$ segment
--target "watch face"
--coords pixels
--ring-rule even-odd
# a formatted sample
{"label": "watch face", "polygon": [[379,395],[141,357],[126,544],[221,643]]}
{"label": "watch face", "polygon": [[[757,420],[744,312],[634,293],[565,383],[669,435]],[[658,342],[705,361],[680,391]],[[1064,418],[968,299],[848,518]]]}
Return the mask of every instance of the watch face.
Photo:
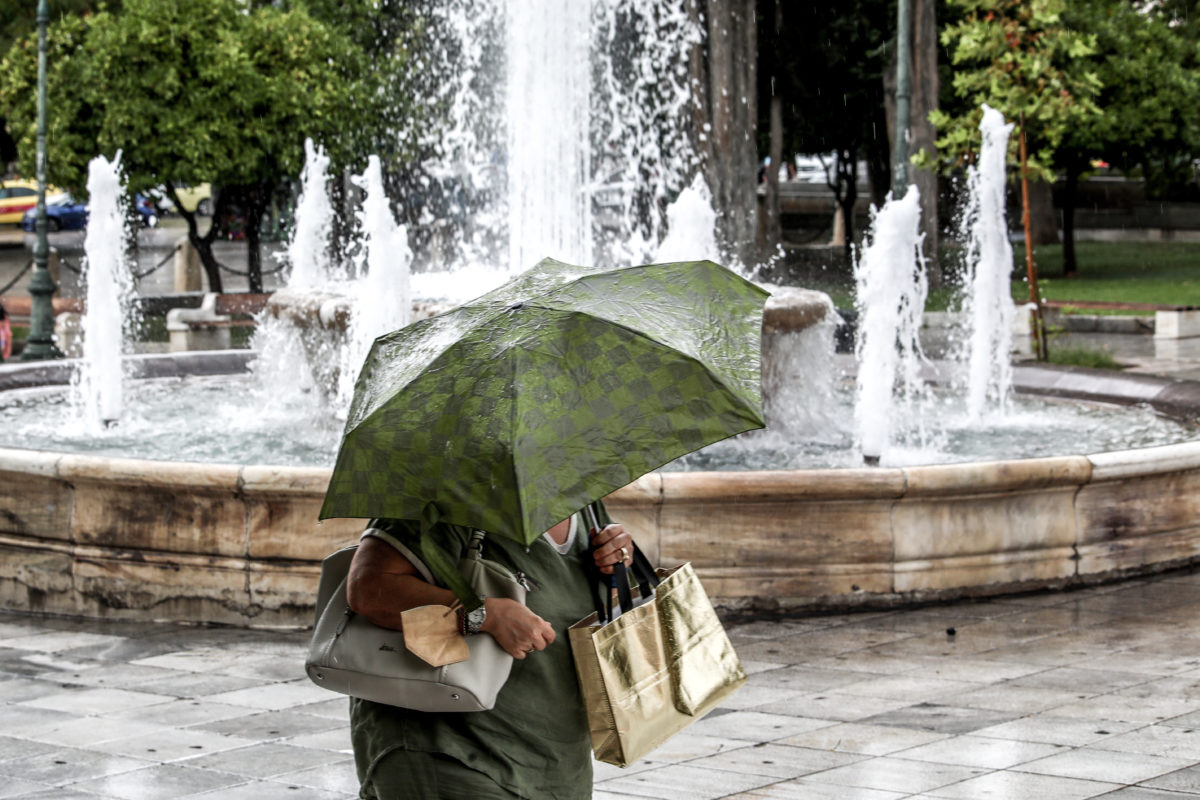
{"label": "watch face", "polygon": [[466,617],[468,633],[479,633],[486,618],[486,611],[483,607],[468,612]]}

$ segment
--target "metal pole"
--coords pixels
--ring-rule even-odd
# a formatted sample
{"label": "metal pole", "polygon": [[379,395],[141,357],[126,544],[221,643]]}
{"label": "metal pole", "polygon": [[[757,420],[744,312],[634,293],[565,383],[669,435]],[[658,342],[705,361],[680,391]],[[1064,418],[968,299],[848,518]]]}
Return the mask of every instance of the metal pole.
{"label": "metal pole", "polygon": [[911,17],[911,0],[898,0],[897,29],[897,78],[896,101],[895,136],[893,156],[893,170],[892,193],[893,199],[900,199],[905,195],[908,183],[909,146],[909,135],[912,91],[911,84],[911,66],[912,62],[911,49],[912,26]]}
{"label": "metal pole", "polygon": [[1029,197],[1026,134],[1025,115],[1022,111],[1019,118],[1020,128],[1019,145],[1022,197],[1022,219],[1025,237],[1025,244],[1030,300],[1033,310],[1032,319],[1037,361],[1048,361],[1048,352],[1044,318],[1038,283],[1036,264],[1033,249]]}
{"label": "metal pole", "polygon": [[38,32],[38,79],[36,153],[37,204],[36,211],[36,241],[34,251],[34,269],[29,285],[29,292],[32,298],[29,335],[21,357],[22,361],[42,360],[63,357],[63,353],[55,346],[53,333],[54,319],[52,300],[57,288],[49,272],[48,265],[49,248],[47,238],[47,220],[45,208],[46,168],[46,110],[47,100],[46,77],[46,31],[49,20],[48,0],[39,0],[37,16]]}

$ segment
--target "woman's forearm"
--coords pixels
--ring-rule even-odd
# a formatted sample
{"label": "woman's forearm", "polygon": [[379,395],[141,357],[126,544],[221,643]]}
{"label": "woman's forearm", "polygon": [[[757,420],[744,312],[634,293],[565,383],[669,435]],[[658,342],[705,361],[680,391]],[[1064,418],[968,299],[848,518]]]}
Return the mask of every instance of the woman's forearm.
{"label": "woman's forearm", "polygon": [[350,609],[377,625],[396,630],[401,630],[401,615],[403,611],[426,605],[451,605],[454,601],[453,592],[430,584],[418,577],[409,575],[377,574],[366,579],[348,582],[347,598]]}

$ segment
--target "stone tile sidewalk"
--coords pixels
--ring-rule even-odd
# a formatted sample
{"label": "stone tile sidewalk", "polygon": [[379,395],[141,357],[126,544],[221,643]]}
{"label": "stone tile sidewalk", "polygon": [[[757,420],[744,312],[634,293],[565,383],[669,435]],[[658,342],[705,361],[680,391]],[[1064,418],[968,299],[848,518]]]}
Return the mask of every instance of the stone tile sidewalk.
{"label": "stone tile sidewalk", "polygon": [[[728,703],[628,770],[596,765],[596,800],[737,798],[744,800],[1034,799],[1108,797],[1143,800],[1200,797],[1200,571],[1187,571],[1067,593],[1044,593],[907,610],[740,622],[728,626],[752,678]],[[347,729],[346,701],[309,684],[301,668],[307,634],[70,621],[0,614],[0,798],[161,800],[167,798],[331,800],[354,797],[356,785]]]}

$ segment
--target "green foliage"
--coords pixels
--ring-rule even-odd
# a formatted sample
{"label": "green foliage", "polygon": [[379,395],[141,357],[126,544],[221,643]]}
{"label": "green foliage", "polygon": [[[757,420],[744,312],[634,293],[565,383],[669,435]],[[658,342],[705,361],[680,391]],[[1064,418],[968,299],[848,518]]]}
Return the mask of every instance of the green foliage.
{"label": "green foliage", "polygon": [[[271,6],[249,10],[241,0],[177,0],[171,3],[127,0],[119,13],[104,11],[86,18],[63,18],[51,27],[48,165],[51,181],[74,188],[84,185],[88,158],[121,150],[129,188],[136,190],[162,183],[211,183],[227,186],[269,184],[298,173],[303,163],[303,142],[307,136],[326,145],[338,165],[357,165],[364,135],[375,132],[380,122],[369,114],[380,105],[367,56],[343,31],[316,20],[302,8],[287,10]],[[35,41],[29,36],[17,42],[0,68],[0,106],[19,142],[22,170],[32,170],[35,117]]]}
{"label": "green foliage", "polygon": [[1050,347],[1047,361],[1054,364],[1102,369],[1120,370],[1125,366],[1116,360],[1109,351],[1080,346],[1070,346],[1066,347]]}
{"label": "green foliage", "polygon": [[[77,60],[85,57],[90,16],[64,16],[47,29],[47,74],[48,96],[53,98],[55,113],[47,115],[47,141],[57,145],[48,155],[47,170],[49,183],[80,189],[86,184],[86,162],[80,167],[79,160],[67,155],[76,152],[97,153],[97,114],[88,97],[88,88],[75,70]],[[0,63],[0,113],[7,118],[7,129],[16,142],[20,156],[18,166],[23,175],[35,175],[35,151],[37,80],[37,34],[28,34],[13,43],[7,55]]]}
{"label": "green foliage", "polygon": [[[1067,0],[948,0],[949,5],[963,13],[962,19],[943,28],[941,39],[950,51],[954,71],[953,92],[966,105],[959,114],[938,110],[929,117],[941,132],[937,144],[940,167],[947,172],[972,159],[979,140],[978,128],[984,103],[1002,112],[1008,120],[1016,120],[1024,112],[1029,143],[1029,166],[1033,174],[1052,180],[1056,149],[1068,132],[1101,112],[1095,101],[1101,85],[1093,66],[1087,59],[1096,49],[1095,36],[1066,26],[1063,19]],[[1013,161],[1017,150],[1017,136],[1010,141]]]}

